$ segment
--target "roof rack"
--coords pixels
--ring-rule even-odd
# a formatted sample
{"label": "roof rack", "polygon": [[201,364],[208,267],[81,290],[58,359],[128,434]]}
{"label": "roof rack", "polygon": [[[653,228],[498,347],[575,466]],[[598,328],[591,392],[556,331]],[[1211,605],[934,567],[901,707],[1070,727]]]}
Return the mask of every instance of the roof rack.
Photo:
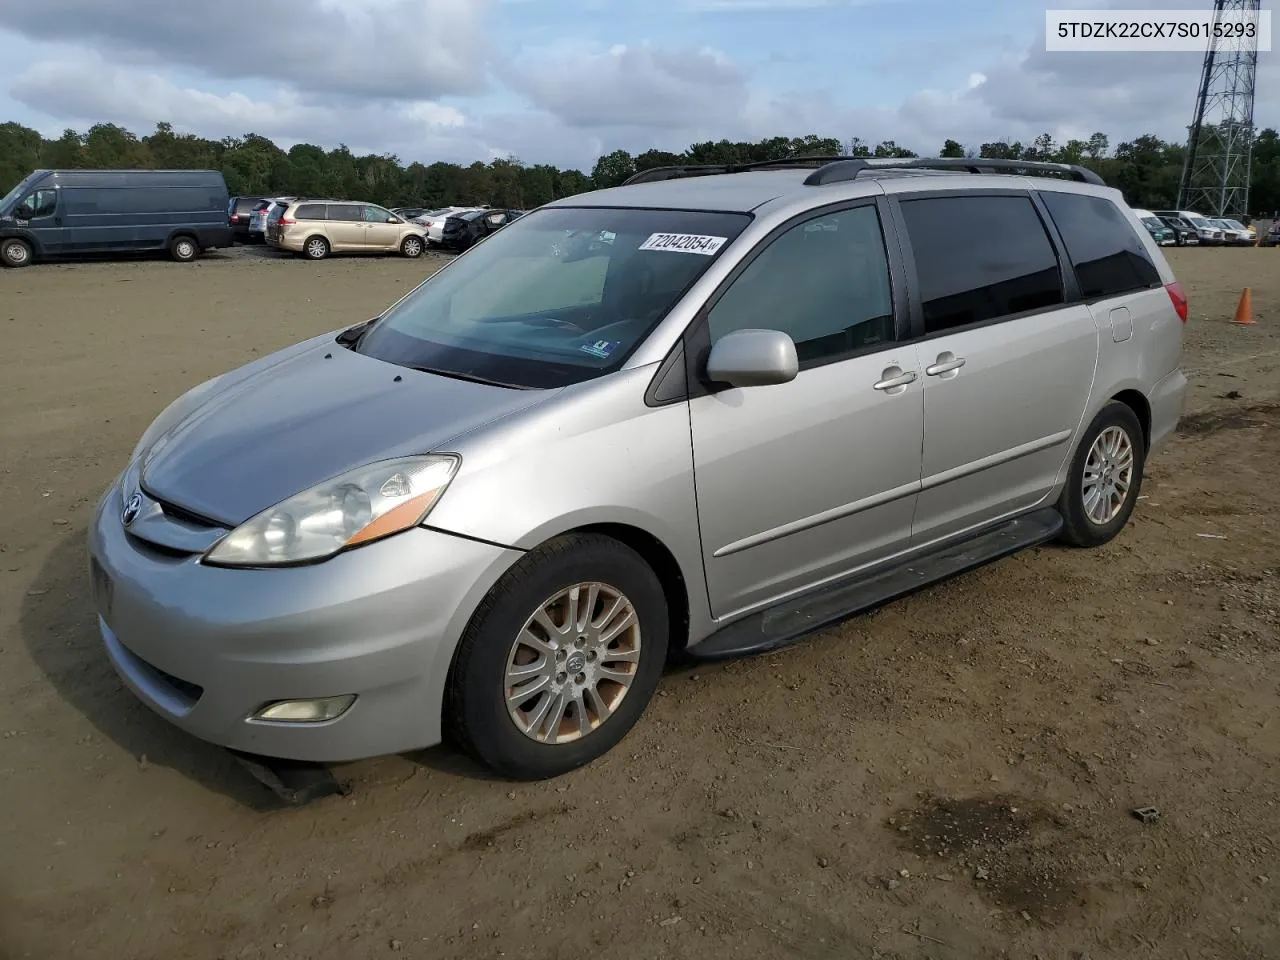
{"label": "roof rack", "polygon": [[631,176],[622,185],[630,185],[696,176],[727,174],[757,170],[817,167],[836,163],[849,158],[836,156],[812,156],[785,158],[739,164],[695,164],[663,166],[646,169]]}
{"label": "roof rack", "polygon": [[855,179],[865,171],[912,169],[950,171],[963,171],[974,174],[1001,172],[1013,174],[1066,176],[1075,181],[1105,186],[1105,181],[1095,172],[1080,165],[1041,161],[988,158],[845,158],[825,165],[805,179],[805,185],[815,186]]}
{"label": "roof rack", "polygon": [[638,172],[626,180],[623,186],[688,177],[726,174],[758,170],[818,167],[803,181],[808,187],[853,180],[866,172],[906,170],[966,172],[973,174],[1000,172],[1011,174],[1061,176],[1080,182],[1102,186],[1106,183],[1097,173],[1081,165],[1039,161],[987,158],[862,158],[815,156],[778,159],[742,164],[694,164],[657,167]]}

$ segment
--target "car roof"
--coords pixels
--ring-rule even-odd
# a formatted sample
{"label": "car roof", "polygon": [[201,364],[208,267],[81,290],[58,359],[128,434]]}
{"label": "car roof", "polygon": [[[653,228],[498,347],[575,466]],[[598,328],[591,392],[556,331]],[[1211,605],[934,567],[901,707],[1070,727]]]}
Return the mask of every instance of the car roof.
{"label": "car roof", "polygon": [[[1053,174],[1054,182],[1072,191],[1119,196],[1092,172],[1078,166],[1028,161],[1006,161],[987,159],[937,159],[919,158],[864,161],[860,158],[831,158],[822,163],[799,166],[803,161],[780,161],[778,166],[760,168],[690,167],[645,171],[620,186],[567,197],[547,205],[553,207],[610,207],[695,210],[713,212],[751,213],[768,204],[800,208],[889,192],[888,181],[898,181],[893,193],[903,188],[908,180],[912,190],[984,188],[1008,185],[1021,189],[1032,188],[1039,172]],[[1061,174],[1071,174],[1071,180],[1060,179]]]}

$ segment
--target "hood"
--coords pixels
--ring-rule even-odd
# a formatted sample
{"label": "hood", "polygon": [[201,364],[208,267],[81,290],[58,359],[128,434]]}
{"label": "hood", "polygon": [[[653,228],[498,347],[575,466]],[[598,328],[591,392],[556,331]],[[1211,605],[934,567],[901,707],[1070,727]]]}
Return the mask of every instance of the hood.
{"label": "hood", "polygon": [[484,385],[416,371],[354,353],[326,337],[322,342],[259,369],[218,390],[170,430],[148,453],[141,482],[153,496],[224,524],[236,525],[285,499],[348,470],[383,459],[448,450],[441,446],[455,437],[543,400],[556,391],[526,391]]}

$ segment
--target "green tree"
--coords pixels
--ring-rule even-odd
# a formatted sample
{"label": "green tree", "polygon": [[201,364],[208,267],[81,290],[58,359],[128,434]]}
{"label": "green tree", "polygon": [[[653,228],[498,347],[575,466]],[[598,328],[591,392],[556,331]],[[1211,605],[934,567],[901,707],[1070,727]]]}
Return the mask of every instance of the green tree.
{"label": "green tree", "polygon": [[955,158],[963,158],[965,155],[964,147],[958,141],[951,139],[946,139],[939,155],[942,157]]}
{"label": "green tree", "polygon": [[591,176],[592,181],[596,188],[600,189],[617,186],[621,184],[636,172],[636,166],[631,154],[624,150],[616,150],[599,158],[594,166]]}

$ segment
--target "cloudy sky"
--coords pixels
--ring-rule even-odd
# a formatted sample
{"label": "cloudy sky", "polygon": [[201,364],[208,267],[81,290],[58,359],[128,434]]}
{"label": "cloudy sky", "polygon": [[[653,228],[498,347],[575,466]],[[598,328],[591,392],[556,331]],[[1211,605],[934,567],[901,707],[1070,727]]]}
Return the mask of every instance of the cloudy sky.
{"label": "cloudy sky", "polygon": [[[1044,5],[1018,0],[38,0],[0,0],[0,120],[15,120],[56,136],[64,127],[109,120],[146,133],[159,121],[213,138],[256,131],[286,145],[300,141],[397,154],[403,159],[468,161],[512,154],[525,161],[589,168],[599,154],[615,149],[681,148],[694,141],[808,134],[896,142],[932,154],[948,136],[970,145],[1004,137],[1027,140],[1048,129],[1060,140],[1104,130],[1115,143],[1149,131],[1180,140],[1191,117],[1200,59],[1197,54],[1045,53]],[[1256,116],[1259,125],[1280,124],[1280,77],[1271,54],[1261,54]],[[1188,0],[1058,1],[1050,6],[1211,8]]]}

